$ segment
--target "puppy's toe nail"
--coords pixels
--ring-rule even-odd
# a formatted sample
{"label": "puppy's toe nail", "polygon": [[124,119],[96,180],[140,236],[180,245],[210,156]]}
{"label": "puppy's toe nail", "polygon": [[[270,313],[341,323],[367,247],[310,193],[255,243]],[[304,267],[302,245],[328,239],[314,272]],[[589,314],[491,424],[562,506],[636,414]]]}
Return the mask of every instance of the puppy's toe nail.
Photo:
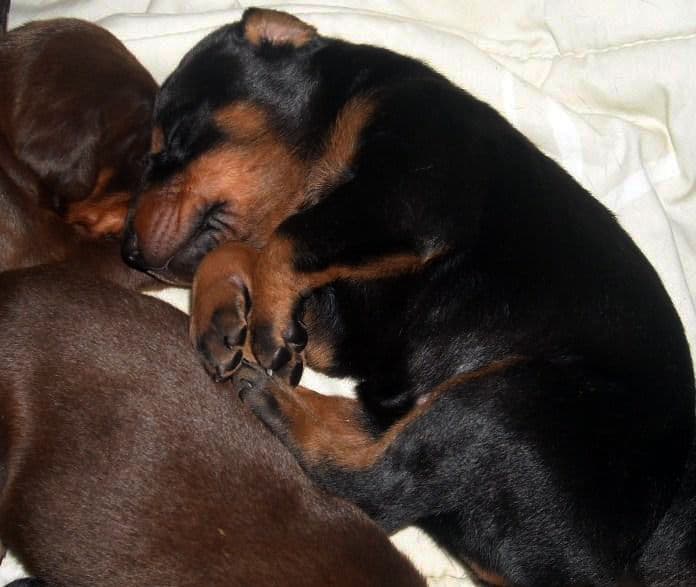
{"label": "puppy's toe nail", "polygon": [[272,371],[276,371],[286,364],[291,359],[291,355],[287,348],[283,347],[277,349],[273,356],[270,367]]}
{"label": "puppy's toe nail", "polygon": [[306,346],[308,338],[306,329],[298,322],[294,322],[286,332],[285,339],[287,343],[289,343],[296,352],[302,351]]}
{"label": "puppy's toe nail", "polygon": [[228,335],[224,337],[224,344],[228,349],[232,349],[236,347],[243,346],[246,339],[247,333],[247,326],[244,326],[239,332],[236,336]]}
{"label": "puppy's toe nail", "polygon": [[289,376],[288,380],[290,385],[294,387],[298,385],[301,379],[303,372],[303,361],[299,361],[293,368]]}
{"label": "puppy's toe nail", "polygon": [[227,364],[225,367],[225,374],[229,374],[235,370],[240,365],[242,358],[242,351],[238,350],[232,359]]}

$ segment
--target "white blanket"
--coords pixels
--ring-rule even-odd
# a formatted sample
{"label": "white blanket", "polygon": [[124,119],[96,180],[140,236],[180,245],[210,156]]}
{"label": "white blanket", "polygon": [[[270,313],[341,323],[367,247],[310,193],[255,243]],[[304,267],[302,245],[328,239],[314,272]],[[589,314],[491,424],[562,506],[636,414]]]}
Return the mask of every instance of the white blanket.
{"label": "white blanket", "polygon": [[[696,75],[696,2],[692,0],[410,0],[318,0],[314,3],[261,1],[254,3],[230,0],[14,0],[10,14],[10,27],[32,20],[71,15],[98,22],[119,36],[160,82],[173,69],[186,50],[214,28],[237,19],[246,5],[269,6],[293,12],[317,27],[321,33],[384,46],[423,59],[475,95],[491,103],[536,144],[559,162],[615,214],[659,272],[682,318],[693,351],[696,347],[696,186]],[[423,536],[406,531],[394,539],[438,585],[467,585],[463,571],[430,545]],[[10,577],[7,562],[0,570],[0,580]],[[170,293],[169,298],[185,308],[186,300]],[[309,384],[328,385],[313,379]]]}

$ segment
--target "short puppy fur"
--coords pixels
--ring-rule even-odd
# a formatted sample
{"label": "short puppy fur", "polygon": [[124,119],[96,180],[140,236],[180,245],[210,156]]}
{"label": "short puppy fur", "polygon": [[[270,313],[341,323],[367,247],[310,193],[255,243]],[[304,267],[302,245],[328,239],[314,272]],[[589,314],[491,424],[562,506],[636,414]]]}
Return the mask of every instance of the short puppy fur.
{"label": "short puppy fur", "polygon": [[[288,452],[241,403],[233,386],[214,384],[200,367],[186,337],[187,316],[162,302],[121,289],[69,267],[53,266],[0,274],[0,450],[0,539],[38,579],[27,584],[45,587],[208,586],[425,586],[424,580],[389,541],[386,535],[357,508],[314,487]],[[248,377],[254,368],[245,366],[238,375]]]}
{"label": "short puppy fur", "polygon": [[121,234],[129,201],[141,178],[150,144],[151,118],[157,85],[151,76],[117,38],[97,25],[74,19],[55,19],[28,23],[0,36],[0,167],[22,192],[36,198],[41,204],[58,212],[70,222],[79,225],[91,236]]}
{"label": "short puppy fur", "polygon": [[70,263],[91,267],[96,274],[132,288],[157,287],[153,280],[121,263],[119,236],[123,229],[129,202],[140,181],[149,148],[151,129],[150,118],[157,86],[149,74],[114,36],[94,24],[72,19],[59,19],[26,24],[0,37],[0,170],[0,271],[70,259]]}
{"label": "short puppy fur", "polygon": [[120,253],[120,240],[109,238],[91,239],[82,230],[65,222],[56,212],[39,204],[34,197],[21,191],[0,169],[0,252],[0,272],[46,264],[65,262],[67,266],[79,267],[95,275],[133,290],[153,290],[161,288],[163,284],[123,263]]}
{"label": "short puppy fur", "polygon": [[[220,28],[194,47],[164,84],[157,98],[150,165],[124,239],[124,254],[131,264],[183,283],[195,282],[191,337],[209,371],[221,380],[234,374],[243,354],[275,372],[274,380],[260,371],[248,379],[245,401],[290,449],[317,483],[360,505],[389,532],[415,522],[489,584],[525,586],[696,584],[693,503],[694,372],[681,322],[656,272],[608,210],[492,109],[420,62],[380,48],[321,37],[313,27],[288,14],[250,8],[239,22]],[[358,401],[324,397],[292,386],[298,383],[305,363],[321,372],[358,379]]]}

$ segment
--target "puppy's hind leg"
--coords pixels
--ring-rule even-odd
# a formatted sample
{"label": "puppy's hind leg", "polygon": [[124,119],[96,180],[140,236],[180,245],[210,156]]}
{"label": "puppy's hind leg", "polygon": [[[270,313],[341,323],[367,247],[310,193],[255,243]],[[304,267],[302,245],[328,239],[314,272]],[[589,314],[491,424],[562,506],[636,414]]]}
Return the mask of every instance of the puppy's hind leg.
{"label": "puppy's hind leg", "polygon": [[389,533],[414,523],[421,526],[454,555],[518,586],[583,584],[610,585],[623,577],[626,565],[669,495],[672,466],[665,457],[672,441],[650,417],[655,406],[635,390],[597,373],[582,361],[523,360],[512,357],[471,373],[463,373],[436,387],[405,416],[379,435],[369,429],[360,402],[317,394],[301,388],[294,390],[258,369],[241,368],[237,375],[241,400],[290,448],[309,475],[323,488],[358,505]]}

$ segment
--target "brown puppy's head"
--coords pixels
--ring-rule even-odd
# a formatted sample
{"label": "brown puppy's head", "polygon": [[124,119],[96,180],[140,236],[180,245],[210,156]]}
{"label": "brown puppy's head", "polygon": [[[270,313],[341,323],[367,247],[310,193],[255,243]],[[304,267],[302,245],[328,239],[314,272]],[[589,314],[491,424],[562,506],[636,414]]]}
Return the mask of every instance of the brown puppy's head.
{"label": "brown puppy's head", "polygon": [[164,83],[156,101],[150,160],[142,191],[130,213],[123,251],[127,263],[175,283],[188,283],[204,255],[223,242],[234,238],[260,248],[283,220],[306,204],[310,190],[307,182],[312,155],[306,129],[317,82],[311,68],[312,55],[323,45],[314,28],[287,14],[268,10],[248,9],[239,23],[228,25],[212,33],[192,49]]}

